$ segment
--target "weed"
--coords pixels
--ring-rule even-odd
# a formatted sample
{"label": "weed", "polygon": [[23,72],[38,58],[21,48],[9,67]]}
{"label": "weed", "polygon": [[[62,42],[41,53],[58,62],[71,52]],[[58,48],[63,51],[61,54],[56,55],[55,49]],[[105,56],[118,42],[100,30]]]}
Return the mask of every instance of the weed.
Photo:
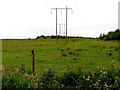
{"label": "weed", "polygon": [[75,58],[73,58],[73,60],[78,60]]}
{"label": "weed", "polygon": [[25,65],[23,64],[21,64],[21,72],[24,73],[25,73],[26,69],[25,71]]}
{"label": "weed", "polygon": [[66,57],[68,55],[64,52],[61,53],[63,57]]}
{"label": "weed", "polygon": [[82,51],[82,49],[80,47],[79,49],[75,49],[74,51]]}
{"label": "weed", "polygon": [[70,55],[71,55],[74,53],[72,52],[67,53]]}
{"label": "weed", "polygon": [[40,63],[46,63],[48,61],[46,60],[39,60]]}
{"label": "weed", "polygon": [[66,50],[70,50],[70,48],[66,48]]}
{"label": "weed", "polygon": [[114,51],[118,51],[119,50],[118,47],[113,48],[116,50]]}
{"label": "weed", "polygon": [[112,56],[112,52],[108,52],[110,53],[106,53],[106,55],[111,56]]}

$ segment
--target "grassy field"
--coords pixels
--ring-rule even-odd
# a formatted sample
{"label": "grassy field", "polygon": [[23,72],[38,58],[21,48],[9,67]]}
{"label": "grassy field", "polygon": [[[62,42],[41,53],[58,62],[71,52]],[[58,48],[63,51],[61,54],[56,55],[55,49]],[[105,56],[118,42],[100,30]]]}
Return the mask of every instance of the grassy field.
{"label": "grassy field", "polygon": [[24,64],[27,70],[30,71],[31,69],[31,65],[32,59],[31,50],[34,49],[35,51],[35,73],[41,73],[49,69],[51,69],[55,71],[55,72],[59,74],[64,72],[68,70],[70,68],[75,69],[82,68],[83,71],[89,71],[93,72],[95,71],[97,67],[101,66],[104,67],[108,67],[113,64],[118,62],[118,49],[119,51],[118,45],[118,41],[105,41],[97,39],[93,39],[77,38],[71,38],[67,39],[67,45],[66,43],[66,39],[58,39],[56,44],[56,39],[49,39],[51,38],[44,39],[40,38],[42,39],[33,39],[27,40],[29,39],[17,40],[2,40],[2,62],[4,67],[9,69],[12,66],[10,65],[14,65],[16,67],[20,67],[21,64]]}

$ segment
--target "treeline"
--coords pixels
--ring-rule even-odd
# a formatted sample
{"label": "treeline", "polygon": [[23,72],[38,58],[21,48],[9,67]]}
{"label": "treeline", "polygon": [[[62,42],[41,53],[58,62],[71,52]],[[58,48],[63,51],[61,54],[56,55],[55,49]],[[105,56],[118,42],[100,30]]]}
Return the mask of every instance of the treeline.
{"label": "treeline", "polygon": [[100,34],[100,37],[98,38],[105,40],[120,40],[120,30],[118,29],[116,29],[116,30],[112,32],[113,31],[108,32],[108,34],[104,35],[106,34]]}
{"label": "treeline", "polygon": [[[42,36],[37,36],[36,40],[37,39],[41,38],[48,39],[46,38],[55,39],[57,38],[58,39],[65,39],[66,37],[66,36],[62,36],[58,35],[58,36],[53,35],[49,36],[41,35]],[[67,36],[68,39],[69,38],[83,38],[81,37],[75,36],[77,37],[73,36]]]}
{"label": "treeline", "polygon": [[[53,39],[57,39],[55,38],[60,39],[66,39],[66,36],[62,36],[58,35],[57,37],[54,35],[49,36],[41,35],[42,36],[37,36],[36,40],[37,39],[41,38],[46,39],[48,38]],[[96,39],[91,37],[86,37],[76,36],[67,36],[67,38],[81,38],[92,39]]]}
{"label": "treeline", "polygon": [[57,38],[55,35],[48,36],[42,35],[41,36],[37,36],[36,40],[37,39],[41,38],[45,39],[49,38],[54,39],[58,38],[57,39],[61,38],[65,39],[63,38],[67,38],[64,36],[59,36],[58,34]]}
{"label": "treeline", "polygon": [[[109,34],[100,34],[99,39],[108,40],[120,40],[120,30],[118,29],[114,30],[116,31],[111,31],[107,33]],[[66,37],[66,36],[62,36],[58,35],[58,36],[53,35],[49,36],[41,35],[42,36],[37,36],[36,40],[37,39],[41,38],[48,39],[46,38],[55,39],[57,38],[58,39],[65,39]],[[91,37],[86,37],[72,36],[67,36],[68,39],[69,38],[83,38],[92,39],[96,39]],[[97,37],[97,39],[98,39],[98,38]]]}

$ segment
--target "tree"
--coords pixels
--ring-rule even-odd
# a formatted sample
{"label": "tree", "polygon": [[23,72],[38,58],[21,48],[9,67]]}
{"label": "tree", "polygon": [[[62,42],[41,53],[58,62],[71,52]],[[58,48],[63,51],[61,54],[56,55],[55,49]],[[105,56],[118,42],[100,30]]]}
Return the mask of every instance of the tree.
{"label": "tree", "polygon": [[99,38],[101,39],[108,40],[120,40],[120,30],[118,29],[117,29],[113,32],[109,31],[111,32],[107,32],[109,33],[105,35],[105,34],[102,35],[101,33]]}

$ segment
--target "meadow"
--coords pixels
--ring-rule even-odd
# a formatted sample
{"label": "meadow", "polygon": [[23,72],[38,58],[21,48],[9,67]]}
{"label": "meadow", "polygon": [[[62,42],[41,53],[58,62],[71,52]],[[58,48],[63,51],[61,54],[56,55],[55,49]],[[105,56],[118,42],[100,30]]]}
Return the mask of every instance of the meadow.
{"label": "meadow", "polygon": [[66,70],[70,68],[74,69],[81,68],[85,71],[89,71],[93,72],[95,71],[97,67],[99,67],[103,66],[108,67],[112,64],[118,62],[118,49],[119,51],[118,45],[118,41],[105,41],[97,39],[76,38],[71,38],[67,39],[67,43],[66,44],[66,39],[58,39],[56,44],[56,39],[51,39],[49,38],[45,39],[42,38],[38,39],[20,39],[2,40],[2,62],[4,67],[9,69],[12,65],[16,67],[20,67],[20,65],[25,65],[25,68],[29,71],[31,71],[32,56],[31,51],[32,50],[34,49],[35,53],[35,73],[41,73],[51,68],[59,74],[66,71]]}
{"label": "meadow", "polygon": [[[2,79],[2,88],[47,88],[45,89],[52,88],[61,88],[74,89],[78,88],[83,89],[89,89],[94,88],[101,89],[108,88],[108,89],[112,88],[119,89],[120,83],[120,74],[119,57],[118,59],[119,53],[119,47],[118,41],[107,41],[98,39],[78,38],[57,39],[45,38],[41,38],[37,39],[8,39],[2,40],[2,66],[3,64],[2,71],[2,77],[0,80]],[[35,56],[35,72],[33,75],[32,70],[32,50],[34,50]]]}

